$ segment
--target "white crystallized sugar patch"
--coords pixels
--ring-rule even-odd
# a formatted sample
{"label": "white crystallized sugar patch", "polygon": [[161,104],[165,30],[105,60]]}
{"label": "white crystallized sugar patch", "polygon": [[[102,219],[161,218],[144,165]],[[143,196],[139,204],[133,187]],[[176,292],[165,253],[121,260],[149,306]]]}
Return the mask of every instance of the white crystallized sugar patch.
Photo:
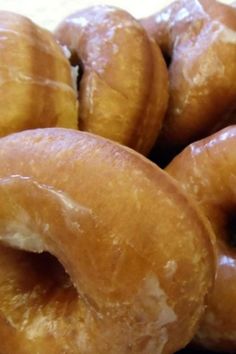
{"label": "white crystallized sugar patch", "polygon": [[[145,331],[142,336],[149,338],[149,340],[146,344],[144,351],[145,353],[154,354],[161,354],[165,345],[168,340],[168,332],[167,325],[178,320],[175,312],[168,304],[168,298],[165,292],[161,287],[158,278],[153,274],[151,274],[145,278],[143,282],[143,286],[141,288],[138,292],[135,300],[136,306],[136,310],[142,321],[145,325]],[[157,333],[159,335],[157,338]]]}
{"label": "white crystallized sugar patch", "polygon": [[53,31],[55,28],[62,19],[69,14],[78,10],[89,6],[101,4],[112,5],[125,9],[130,12],[134,16],[138,18],[147,16],[157,11],[172,2],[174,0],[160,0],[157,2],[150,0],[136,2],[124,0],[79,0],[41,0],[37,2],[35,1],[23,0],[19,1],[15,0],[0,0],[0,6],[1,10],[7,10],[22,14],[30,18],[38,24]]}

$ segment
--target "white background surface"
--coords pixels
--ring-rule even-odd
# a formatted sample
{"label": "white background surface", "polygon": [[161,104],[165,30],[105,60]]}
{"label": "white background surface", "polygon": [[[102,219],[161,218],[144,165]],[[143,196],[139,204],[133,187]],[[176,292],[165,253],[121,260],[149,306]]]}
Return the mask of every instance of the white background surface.
{"label": "white background surface", "polygon": [[[146,16],[157,11],[161,8],[173,1],[171,0],[125,0],[55,0],[7,0],[0,0],[0,10],[8,10],[23,14],[31,18],[35,22],[44,27],[53,30],[60,21],[67,15],[81,8],[102,3],[115,5],[122,8],[126,9],[136,17],[138,18]],[[221,2],[229,3],[234,0],[224,0]]]}

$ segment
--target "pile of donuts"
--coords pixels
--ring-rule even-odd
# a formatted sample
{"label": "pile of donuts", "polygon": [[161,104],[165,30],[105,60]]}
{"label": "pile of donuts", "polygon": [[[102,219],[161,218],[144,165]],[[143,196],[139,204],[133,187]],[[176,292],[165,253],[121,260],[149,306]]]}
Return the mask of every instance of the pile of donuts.
{"label": "pile of donuts", "polygon": [[54,32],[49,32],[22,15],[0,11],[0,300],[0,354],[172,354],[188,346],[190,353],[209,350],[236,354],[236,124],[236,7],[211,0],[177,0],[159,12],[143,19],[136,19],[124,10],[109,6],[100,5],[81,10],[63,19]]}

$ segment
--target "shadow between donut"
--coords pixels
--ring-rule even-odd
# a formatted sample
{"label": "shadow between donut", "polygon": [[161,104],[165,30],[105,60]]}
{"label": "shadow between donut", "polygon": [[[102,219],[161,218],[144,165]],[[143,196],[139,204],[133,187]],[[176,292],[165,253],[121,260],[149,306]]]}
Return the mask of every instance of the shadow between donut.
{"label": "shadow between donut", "polygon": [[76,85],[77,92],[79,92],[80,86],[81,81],[84,73],[84,66],[82,61],[78,55],[75,50],[71,50],[73,51],[70,51],[70,56],[69,60],[73,71],[74,69],[76,77],[73,77],[73,79]]}

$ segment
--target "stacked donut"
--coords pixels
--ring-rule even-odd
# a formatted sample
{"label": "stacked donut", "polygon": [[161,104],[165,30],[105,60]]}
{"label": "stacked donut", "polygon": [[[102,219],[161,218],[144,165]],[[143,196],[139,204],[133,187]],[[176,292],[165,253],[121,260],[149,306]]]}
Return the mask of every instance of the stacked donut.
{"label": "stacked donut", "polygon": [[[160,12],[145,19],[137,20],[123,10],[107,6],[97,6],[79,11],[65,18],[52,35],[23,16],[0,11],[0,50],[2,54],[0,70],[0,265],[0,353],[9,354],[59,354],[171,354],[191,343],[217,351],[236,352],[236,279],[234,274],[236,265],[235,177],[236,126],[227,126],[234,122],[236,106],[236,9],[211,0],[179,0]],[[156,160],[177,155],[164,170],[145,156],[155,156]]]}
{"label": "stacked donut", "polygon": [[[2,65],[0,69],[1,116],[0,127],[0,136],[25,129],[58,126],[89,131],[129,146],[146,155],[153,146],[160,131],[167,106],[168,94],[168,73],[162,54],[157,44],[149,38],[142,26],[130,15],[124,11],[105,6],[92,8],[77,13],[66,19],[58,29],[54,38],[48,31],[41,28],[22,16],[5,12],[0,12],[0,41],[2,57]],[[71,70],[67,56],[76,64]],[[59,39],[61,48],[57,42],[55,37]],[[79,90],[79,96],[77,100],[77,86]]]}
{"label": "stacked donut", "polygon": [[225,126],[235,122],[235,108],[236,88],[235,84],[236,70],[236,64],[234,58],[236,54],[236,11],[233,7],[222,4],[214,0],[178,0],[162,11],[141,21],[148,32],[156,41],[169,61],[170,100],[163,130],[158,144],[167,148],[181,148],[197,139],[204,137]]}

